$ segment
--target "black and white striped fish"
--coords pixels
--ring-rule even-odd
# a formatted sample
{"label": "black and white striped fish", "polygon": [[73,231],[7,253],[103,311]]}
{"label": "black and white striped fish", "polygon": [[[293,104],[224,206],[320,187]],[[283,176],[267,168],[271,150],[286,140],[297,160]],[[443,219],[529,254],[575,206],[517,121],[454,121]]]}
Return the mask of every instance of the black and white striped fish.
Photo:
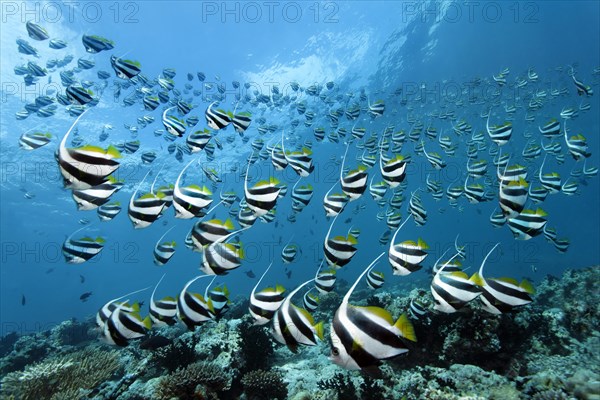
{"label": "black and white striped fish", "polygon": [[251,123],[251,113],[247,112],[242,112],[234,115],[231,121],[233,125],[236,132],[241,135],[247,130]]}
{"label": "black and white striped fish", "polygon": [[51,141],[52,137],[51,133],[35,132],[30,133],[26,132],[20,136],[19,141],[19,145],[22,149],[29,150],[34,150],[46,145]]}
{"label": "black and white striped fish", "polygon": [[153,253],[154,257],[154,264],[158,266],[164,265],[172,258],[175,253],[176,242],[172,241],[162,242],[163,238],[175,227],[172,227],[164,233],[155,244]]}
{"label": "black and white striped fish", "polygon": [[284,246],[284,247],[281,252],[281,257],[284,264],[289,264],[295,261],[299,249],[297,244],[290,244],[288,241],[288,244]]}
{"label": "black and white striped fish", "polygon": [[313,185],[309,184],[297,186],[300,181],[300,179],[294,186],[292,190],[292,199],[293,201],[302,205],[302,207],[307,206],[312,198],[313,192]]}
{"label": "black and white striped fish", "polygon": [[156,290],[166,275],[164,273],[163,275],[153,290],[150,301],[149,312],[150,317],[154,326],[161,327],[161,326],[174,325],[177,321],[176,317],[177,315],[177,300],[170,296],[165,297],[158,301],[154,300],[154,297]]}
{"label": "black and white striped fish", "polygon": [[425,155],[426,158],[433,168],[437,170],[440,170],[446,167],[446,163],[441,157],[438,153],[432,152],[434,153],[428,153],[423,146],[423,151]]}
{"label": "black and white striped fish", "polygon": [[276,179],[272,177],[267,181],[266,180],[258,182],[250,189],[248,187],[248,174],[250,163],[248,165],[244,182],[244,188],[246,204],[252,211],[256,217],[259,217],[266,214],[275,207],[277,199],[281,189],[278,185],[280,182]]}
{"label": "black and white striped fish", "polygon": [[367,275],[367,285],[372,289],[378,289],[382,287],[385,281],[384,278],[384,274],[381,272],[375,271],[371,269]]}
{"label": "black and white striped fish", "polygon": [[207,108],[205,112],[205,116],[208,126],[212,129],[219,130],[224,128],[231,123],[233,116],[221,109],[213,109],[213,106],[218,102],[212,102]]}
{"label": "black and white striped fish", "polygon": [[511,181],[505,184],[504,182],[500,182],[499,195],[499,204],[502,211],[506,218],[513,218],[519,215],[519,214],[523,209],[528,197],[528,190],[529,184],[522,178],[518,181]]}
{"label": "black and white striped fish", "polygon": [[576,79],[574,73],[571,73],[571,76],[574,83],[576,87],[577,93],[580,96],[584,94],[589,97],[593,95],[593,91],[591,87],[584,84],[580,81]]}
{"label": "black and white striped fish", "polygon": [[435,302],[434,309],[446,313],[454,313],[481,294],[481,290],[477,284],[477,273],[470,278],[463,271],[458,271],[446,273],[445,269],[447,265],[459,255],[455,254],[448,262],[444,264],[434,276],[431,286],[431,291]]}
{"label": "black and white striped fish", "polygon": [[186,139],[186,143],[191,150],[192,154],[201,151],[208,143],[211,139],[212,136],[210,131],[207,129],[203,129],[205,130],[200,130],[196,131],[189,135]]}
{"label": "black and white striped fish", "polygon": [[270,153],[271,157],[271,162],[275,169],[275,170],[280,171],[284,170],[287,167],[288,163],[287,159],[280,145],[276,144],[272,149]]}
{"label": "black and white striped fish", "polygon": [[383,180],[389,187],[394,188],[398,186],[405,178],[406,172],[406,163],[405,158],[401,155],[396,155],[396,156],[384,162],[383,157],[380,157],[380,169]]}
{"label": "black and white striped fish", "polygon": [[131,196],[128,208],[128,215],[135,229],[141,229],[149,226],[159,218],[165,207],[164,196],[160,191],[156,194],[150,192],[136,198],[138,192],[141,185],[144,181],[148,173],[147,173]]}
{"label": "black and white striped fish", "polygon": [[369,192],[375,201],[377,201],[383,199],[387,191],[388,185],[385,181],[375,182],[377,183],[373,183],[375,176],[373,176],[369,185]]}
{"label": "black and white striped fish", "polygon": [[112,176],[109,176],[107,181],[99,185],[84,189],[74,189],[72,192],[72,196],[77,206],[78,210],[93,210],[103,205],[109,201],[109,198],[121,187],[115,185],[116,181]]}
{"label": "black and white striped fish", "polygon": [[383,100],[379,100],[372,104],[369,104],[368,109],[368,113],[372,118],[376,118],[382,116],[385,110],[385,104]]}
{"label": "black and white striped fish", "polygon": [[508,219],[508,225],[513,234],[514,238],[520,240],[528,240],[542,233],[543,229],[547,222],[546,217],[548,214],[542,209],[538,208],[537,210],[525,209],[520,214],[513,218]]}
{"label": "black and white striped fish", "polygon": [[61,141],[56,156],[58,162],[59,168],[64,180],[65,187],[72,189],[84,189],[99,185],[105,182],[108,176],[115,172],[119,167],[119,163],[114,159],[122,157],[117,149],[110,145],[107,150],[94,146],[85,146],[77,148],[66,148],[66,142],[69,135],[79,120],[85,113],[85,111],[76,119]]}
{"label": "black and white striped fish", "polygon": [[190,219],[196,217],[200,217],[204,215],[203,209],[210,205],[213,202],[211,190],[205,186],[201,187],[197,185],[191,185],[183,187],[180,186],[181,179],[184,173],[195,160],[191,160],[182,170],[178,176],[174,187],[173,196],[173,204],[175,211],[175,217],[182,219]]}
{"label": "black and white striped fish", "polygon": [[98,217],[102,221],[110,221],[119,214],[122,208],[120,202],[112,202],[105,204],[101,205],[97,210]]}
{"label": "black and white striped fish", "polygon": [[177,107],[175,106],[165,109],[162,115],[162,122],[164,126],[168,133],[176,138],[181,137],[185,134],[186,127],[186,123],[182,120],[174,116],[168,115],[166,114],[172,109]]}
{"label": "black and white striped fish", "polygon": [[428,310],[425,304],[419,300],[415,298],[412,298],[410,302],[409,308],[409,312],[408,310],[409,315],[412,319],[419,320],[426,315]]}
{"label": "black and white striped fish", "polygon": [[337,216],[333,219],[328,231],[323,245],[326,263],[330,266],[337,269],[342,267],[349,263],[357,250],[355,246],[359,243],[356,238],[350,234],[346,237],[342,236],[338,236],[330,238],[331,231],[337,218]]}
{"label": "black and white striped fish", "polygon": [[487,132],[491,140],[495,142],[498,146],[502,146],[508,142],[512,134],[512,123],[506,121],[503,125],[489,126],[489,119],[492,111],[490,111],[487,118],[486,127]]}
{"label": "black and white striped fish", "polygon": [[409,240],[395,244],[395,240],[398,233],[408,221],[408,217],[398,228],[394,234],[390,243],[388,258],[394,275],[405,276],[422,268],[421,263],[427,256],[426,250],[430,247],[420,238],[416,241]]}
{"label": "black and white striped fish", "polygon": [[102,251],[105,243],[105,239],[101,237],[93,238],[87,236],[79,239],[74,239],[73,235],[83,228],[81,228],[69,236],[62,245],[62,252],[67,263],[72,264],[79,264],[87,261],[94,257]]}
{"label": "black and white striped fish", "polygon": [[229,233],[228,235],[212,243],[205,248],[203,252],[203,258],[200,270],[209,275],[224,275],[230,272],[231,270],[239,268],[244,257],[242,245],[240,242],[236,243],[225,243],[229,238],[238,234],[248,228],[242,228],[242,229]]}
{"label": "black and white striped fish", "polygon": [[48,32],[44,28],[30,20],[26,22],[26,27],[29,37],[35,40],[41,41],[49,39],[49,37]]}
{"label": "black and white striped fish", "polygon": [[334,217],[340,214],[343,210],[349,200],[348,196],[344,193],[338,193],[330,194],[336,184],[325,194],[323,201],[323,206],[325,210],[327,217]]}
{"label": "black and white striped fish", "polygon": [[202,251],[206,246],[219,241],[228,236],[234,229],[233,222],[229,219],[223,221],[216,219],[205,221],[199,221],[195,223],[191,233],[192,240],[196,249]]}
{"label": "black and white striped fish", "polygon": [[67,98],[72,105],[77,105],[82,106],[87,104],[93,101],[94,97],[93,98],[94,93],[89,89],[84,88],[81,86],[74,84],[67,86],[65,93]]}
{"label": "black and white striped fish", "polygon": [[[134,291],[111,300],[106,303],[100,308],[96,314],[96,319],[95,321],[98,328],[102,331],[106,322],[109,318],[112,312],[116,309],[117,305],[122,304],[124,310],[130,312],[134,311],[134,307],[128,305],[126,299],[125,301],[121,300],[133,295],[146,290],[150,288],[148,287],[142,289]],[[137,307],[139,308],[139,304]]]}
{"label": "black and white striped fish", "polygon": [[531,295],[535,292],[529,281],[524,280],[520,283],[513,279],[509,278],[483,278],[483,268],[488,257],[497,248],[497,243],[488,253],[482,262],[478,274],[478,283],[481,287],[482,293],[479,298],[483,304],[483,309],[493,314],[499,314],[512,311],[514,307],[525,305],[532,301]]}
{"label": "black and white striped fish", "polygon": [[551,138],[558,136],[560,136],[560,123],[559,121],[555,119],[551,119],[550,121],[543,126],[538,127],[538,128],[540,132],[544,137]]}
{"label": "black and white striped fish", "polygon": [[254,325],[265,325],[272,319],[276,311],[281,305],[285,299],[284,293],[286,289],[280,285],[276,285],[275,288],[266,288],[258,292],[256,290],[272,265],[272,262],[267,268],[253,289],[250,296],[249,313],[254,319]]}
{"label": "black and white striped fish", "polygon": [[298,175],[302,177],[306,177],[310,175],[314,168],[312,157],[312,150],[305,146],[300,151],[288,152],[285,149],[284,137],[284,133],[282,130],[282,137],[281,141],[282,151],[287,162]]}
{"label": "black and white striped fish", "polygon": [[125,59],[120,58],[113,55],[110,59],[111,65],[115,72],[117,77],[121,79],[126,79],[128,80],[138,75],[141,71],[141,64],[137,61]]}
{"label": "black and white striped fish", "polygon": [[276,340],[280,343],[286,345],[292,352],[296,353],[299,345],[313,346],[317,345],[318,339],[323,340],[323,322],[315,323],[313,318],[304,308],[300,308],[291,303],[293,296],[305,286],[313,281],[313,278],[301,284],[287,296],[275,314],[272,320],[272,328],[271,332]]}
{"label": "black and white striped fish", "polygon": [[188,291],[189,286],[198,279],[207,277],[210,275],[200,275],[188,281],[177,298],[177,316],[186,326],[189,330],[193,331],[198,326],[210,320],[215,318],[214,310],[210,299],[206,300],[203,296],[197,293],[192,293]]}
{"label": "black and white striped fish", "polygon": [[133,312],[124,310],[125,304],[118,304],[104,325],[102,337],[106,343],[119,346],[127,346],[130,340],[141,338],[147,334],[151,327],[151,320],[149,316],[143,319],[139,314],[139,308],[133,308]]}
{"label": "black and white striped fish", "polygon": [[315,295],[310,293],[313,288],[311,288],[304,294],[303,299],[303,305],[306,310],[310,312],[314,312],[318,308],[319,302],[319,298]]}
{"label": "black and white striped fish", "polygon": [[113,41],[100,36],[94,35],[85,35],[85,33],[82,37],[82,42],[87,52],[94,54],[106,50],[110,50],[114,48],[114,43]]}
{"label": "black and white striped fish", "polygon": [[365,269],[345,295],[333,318],[330,331],[331,345],[331,360],[340,367],[351,370],[363,370],[376,369],[381,360],[386,360],[407,352],[408,348],[403,339],[415,342],[416,338],[413,326],[404,313],[395,323],[389,312],[382,308],[370,306],[360,307],[349,304],[349,298],[361,279],[385,253],[382,253]]}

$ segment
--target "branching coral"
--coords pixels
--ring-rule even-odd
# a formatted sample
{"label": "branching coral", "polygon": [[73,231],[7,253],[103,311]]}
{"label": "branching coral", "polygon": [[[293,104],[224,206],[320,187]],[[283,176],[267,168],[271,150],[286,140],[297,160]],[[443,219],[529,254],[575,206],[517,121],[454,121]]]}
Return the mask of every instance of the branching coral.
{"label": "branching coral", "polygon": [[231,378],[226,375],[216,364],[207,362],[197,362],[187,366],[186,368],[179,368],[174,372],[160,379],[154,394],[158,399],[168,399],[175,398],[184,399],[193,398],[203,392],[202,398],[208,396],[207,392],[217,392],[227,390],[231,383]]}
{"label": "branching coral", "polygon": [[178,338],[169,345],[159,348],[152,352],[151,359],[151,363],[166,369],[169,371],[174,371],[182,367],[190,364],[197,360],[197,356],[194,350],[198,340],[195,336],[189,336],[185,338]]}
{"label": "branching coral", "polygon": [[324,380],[317,382],[318,389],[325,390],[331,389],[337,392],[338,396],[338,400],[350,400],[356,398],[356,389],[353,384],[351,380],[347,378],[347,376],[341,373],[336,373],[332,378]]}
{"label": "branching coral", "polygon": [[239,325],[238,328],[240,333],[241,341],[240,347],[245,363],[245,370],[249,371],[268,368],[270,364],[271,358],[273,351],[272,339],[264,327],[260,326],[252,325],[248,319],[244,319]]}
{"label": "branching coral", "polygon": [[246,373],[242,379],[242,383],[244,387],[244,391],[249,399],[266,399],[273,400],[275,399],[282,400],[286,399],[288,393],[287,386],[279,373],[272,371],[257,370]]}
{"label": "branching coral", "polygon": [[17,398],[24,400],[47,398],[66,392],[74,393],[80,389],[89,390],[111,377],[120,365],[117,351],[106,352],[96,348],[88,348],[62,358],[51,358],[29,366],[23,371],[9,373],[2,381],[2,395],[13,395]]}

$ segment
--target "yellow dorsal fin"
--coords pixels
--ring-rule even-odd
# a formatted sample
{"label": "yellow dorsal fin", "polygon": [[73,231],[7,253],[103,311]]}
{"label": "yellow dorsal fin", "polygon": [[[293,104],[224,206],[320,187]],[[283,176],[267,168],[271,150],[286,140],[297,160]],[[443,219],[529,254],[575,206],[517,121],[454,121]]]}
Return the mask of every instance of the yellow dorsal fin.
{"label": "yellow dorsal fin", "polygon": [[408,318],[406,314],[402,314],[399,318],[394,325],[401,333],[402,337],[415,343],[417,340],[413,325]]}
{"label": "yellow dorsal fin", "polygon": [[321,321],[320,322],[315,325],[314,324],[315,331],[319,339],[322,341],[324,340],[324,323],[325,322]]}
{"label": "yellow dorsal fin", "polygon": [[353,306],[355,307],[366,311],[371,314],[383,319],[391,325],[395,324],[390,313],[386,310],[382,308],[373,306],[364,306],[366,307]]}
{"label": "yellow dorsal fin", "polygon": [[143,321],[142,321],[145,328],[149,330],[151,329],[152,325],[151,319],[150,316],[146,316]]}
{"label": "yellow dorsal fin", "polygon": [[311,326],[315,325],[314,320],[314,319],[312,316],[306,309],[295,306],[294,306],[298,312],[299,311],[309,322]]}
{"label": "yellow dorsal fin", "polygon": [[223,225],[226,229],[231,230],[235,229],[232,221],[229,217],[224,223]]}
{"label": "yellow dorsal fin", "polygon": [[523,280],[519,286],[521,288],[530,294],[535,294],[535,289],[531,283],[525,279],[523,279]]}
{"label": "yellow dorsal fin", "polygon": [[503,278],[498,278],[495,280],[507,283],[518,287],[519,285],[518,281],[516,279],[507,277],[501,277]]}
{"label": "yellow dorsal fin", "polygon": [[459,278],[466,279],[464,280],[469,280],[469,277],[464,272],[460,271],[455,271],[448,274],[450,275]]}
{"label": "yellow dorsal fin", "polygon": [[484,286],[485,284],[485,282],[482,276],[477,272],[471,276],[470,281],[474,283],[479,286]]}

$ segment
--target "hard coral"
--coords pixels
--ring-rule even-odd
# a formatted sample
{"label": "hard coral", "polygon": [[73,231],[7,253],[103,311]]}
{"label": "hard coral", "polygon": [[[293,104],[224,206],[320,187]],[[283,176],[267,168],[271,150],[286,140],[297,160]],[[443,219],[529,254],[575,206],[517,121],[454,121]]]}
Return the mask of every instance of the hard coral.
{"label": "hard coral", "polygon": [[231,378],[226,375],[216,364],[207,362],[197,362],[187,366],[186,368],[179,368],[174,372],[160,379],[154,394],[158,399],[169,399],[173,398],[184,399],[212,397],[214,393],[228,389],[231,383]]}
{"label": "hard coral", "polygon": [[13,372],[5,376],[2,382],[2,395],[12,395],[22,400],[50,398],[54,395],[58,396],[64,392],[73,393],[82,390],[89,390],[111,377],[120,366],[118,355],[117,351],[106,352],[95,348],[90,348],[59,358],[50,358],[36,364],[30,365],[23,371]]}
{"label": "hard coral", "polygon": [[242,379],[244,390],[249,399],[266,399],[273,400],[275,399],[282,400],[286,398],[288,393],[287,386],[279,373],[272,371],[257,370],[246,373]]}

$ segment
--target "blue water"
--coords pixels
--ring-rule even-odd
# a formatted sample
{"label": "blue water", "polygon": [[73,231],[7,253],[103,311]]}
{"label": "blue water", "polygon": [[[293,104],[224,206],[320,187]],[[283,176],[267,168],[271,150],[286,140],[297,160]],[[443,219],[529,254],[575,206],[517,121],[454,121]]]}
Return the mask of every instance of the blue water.
{"label": "blue water", "polygon": [[[57,70],[51,73],[51,85],[42,77],[37,86],[25,87],[12,68],[33,60],[43,66],[46,60],[72,54],[75,60],[64,69],[73,69],[79,56],[96,60],[96,68],[78,73],[77,78],[98,81],[97,70],[112,71],[109,59],[112,54],[140,61],[143,74],[153,80],[168,66],[177,70],[176,87],[182,91],[188,71],[194,74],[194,89],[201,89],[195,72],[204,71],[207,83],[225,83],[229,92],[220,106],[231,111],[235,103],[234,79],[266,94],[274,84],[289,93],[289,83],[296,80],[302,87],[334,81],[340,94],[366,92],[371,100],[385,99],[386,113],[374,121],[362,111],[358,125],[378,135],[389,125],[408,131],[407,113],[451,136],[460,146],[454,159],[443,155],[439,146],[426,140],[426,148],[441,152],[449,166],[438,173],[422,157],[412,154],[413,144],[407,140],[402,153],[414,155],[407,172],[408,186],[401,211],[404,217],[411,190],[424,187],[427,174],[443,182],[444,189],[466,169],[465,138],[453,135],[449,121],[432,118],[428,114],[443,107],[473,125],[474,132],[485,131],[485,120],[478,116],[492,105],[493,75],[509,67],[508,85],[502,88],[501,102],[492,113],[498,122],[505,121],[504,104],[518,105],[513,121],[513,138],[505,147],[519,162],[527,131],[540,141],[536,127],[559,115],[562,108],[588,102],[592,108],[568,123],[573,134],[585,134],[592,154],[586,165],[598,166],[600,118],[598,75],[592,72],[600,66],[599,26],[600,4],[593,2],[556,2],[484,3],[472,9],[462,3],[376,2],[279,2],[270,16],[269,3],[175,2],[79,3],[79,7],[55,2],[2,3],[2,34],[1,208],[0,333],[36,331],[73,317],[80,319],[94,314],[106,301],[128,292],[155,284],[166,271],[167,275],[157,295],[176,295],[187,280],[198,274],[201,256],[185,248],[183,241],[194,221],[174,219],[172,210],[146,230],[134,230],[125,209],[134,188],[150,168],[156,173],[163,161],[167,162],[159,181],[173,183],[190,156],[182,164],[166,153],[167,142],[151,133],[161,125],[162,106],[149,113],[139,104],[124,108],[121,101],[132,89],[123,90],[118,102],[112,96],[112,75],[98,106],[88,111],[79,124],[79,135],[95,145],[105,123],[115,126],[104,145],[132,138],[122,124],[135,125],[138,117],[151,114],[157,120],[139,131],[140,151],[124,158],[117,177],[125,180],[125,187],[112,197],[125,207],[112,222],[98,223],[95,211],[77,211],[69,191],[64,190],[53,153],[73,120],[59,104],[57,115],[44,119],[33,115],[21,122],[13,115],[49,88],[63,90]],[[444,250],[452,247],[456,234],[467,247],[466,265],[472,273],[494,243],[501,242],[501,251],[491,256],[488,268],[491,275],[539,280],[547,274],[559,275],[565,268],[580,268],[600,263],[600,192],[597,175],[580,184],[578,196],[550,195],[541,206],[549,215],[547,223],[570,241],[569,251],[560,255],[541,235],[529,241],[515,241],[508,227],[494,230],[488,219],[498,200],[472,205],[461,197],[462,212],[448,205],[446,197],[437,203],[427,192],[420,195],[429,214],[426,225],[418,228],[410,221],[401,232],[402,240],[422,238],[431,246],[423,269],[407,277],[393,277],[386,260],[380,264],[388,285],[406,283],[428,289],[430,276],[427,271]],[[329,157],[342,158],[344,143],[315,142],[312,128],[328,125],[328,108],[320,99],[304,97],[317,118],[313,127],[297,126],[298,136],[313,140],[315,171],[305,181],[315,186],[313,199],[292,224],[286,220],[291,210],[291,188],[298,177],[290,170],[275,172],[268,159],[251,167],[251,177],[264,179],[273,175],[288,184],[288,195],[278,202],[276,223],[257,223],[241,235],[247,256],[239,269],[215,280],[228,286],[233,296],[246,297],[271,260],[275,266],[262,286],[279,282],[290,288],[313,277],[322,256],[322,244],[329,226],[322,207],[323,196],[339,178],[339,167]],[[380,246],[377,239],[388,228],[374,217],[379,209],[366,191],[362,198],[348,205],[333,227],[333,235],[346,234],[351,225],[361,230],[357,254],[338,276],[350,282],[387,246]],[[211,164],[220,172],[223,181],[215,192],[233,190],[243,197],[243,182],[238,173],[226,173],[235,164],[243,171],[258,124],[254,121],[246,133],[251,141],[226,143],[224,137],[232,134],[232,126],[218,136],[225,147]],[[67,235],[80,228],[81,217],[94,222],[85,232],[107,238],[103,253],[85,264],[67,265],[59,249]],[[275,133],[264,135],[265,143],[274,142],[297,114],[289,105],[268,110],[248,105],[239,108],[279,126]],[[525,121],[527,99],[533,89],[548,90],[566,88],[569,94],[545,101],[533,124]],[[166,266],[153,265],[152,249],[159,237],[174,224],[169,240],[177,240],[177,253]],[[18,136],[32,127],[49,131],[55,136],[49,145],[30,152],[18,148]],[[51,37],[68,41],[66,49],[54,50],[27,37],[25,22],[31,19],[45,27]],[[95,34],[109,38],[117,44],[113,50],[93,55],[85,54],[80,35]],[[291,237],[303,250],[291,267],[291,279],[286,278],[279,253]],[[565,163],[547,162],[544,172],[559,172],[565,180],[576,164],[564,147]],[[194,130],[205,128],[204,111],[210,102],[202,97],[217,92],[214,88],[193,99],[196,108],[189,114],[201,118]],[[578,79],[594,89],[593,97],[578,97],[567,70],[574,63]],[[540,76],[537,84],[514,90],[515,77],[525,77],[530,67]],[[22,37],[39,50],[40,58],[19,54],[15,41]],[[473,103],[469,103],[469,83],[478,77],[484,81],[475,91],[488,90]],[[141,164],[139,157],[144,149],[154,149],[161,155],[150,167]],[[188,172],[187,183],[207,182],[200,170]],[[542,158],[527,164],[530,178],[536,174]],[[363,151],[350,147],[347,166],[355,167],[354,157]],[[494,178],[491,157],[483,151],[480,156],[489,160],[488,176]],[[350,130],[354,123],[340,117],[340,126]],[[227,208],[216,209],[216,218],[226,219]],[[449,101],[452,93],[459,95],[463,107]],[[86,303],[78,299],[83,292],[94,292]],[[204,292],[204,283],[196,284],[193,291]],[[32,200],[25,199],[23,190],[36,195]],[[244,273],[250,269],[258,277],[252,280]],[[149,303],[149,292],[138,297]],[[376,165],[369,173],[380,176]],[[359,203],[366,207],[354,214]],[[413,110],[408,113],[403,98]]]}

